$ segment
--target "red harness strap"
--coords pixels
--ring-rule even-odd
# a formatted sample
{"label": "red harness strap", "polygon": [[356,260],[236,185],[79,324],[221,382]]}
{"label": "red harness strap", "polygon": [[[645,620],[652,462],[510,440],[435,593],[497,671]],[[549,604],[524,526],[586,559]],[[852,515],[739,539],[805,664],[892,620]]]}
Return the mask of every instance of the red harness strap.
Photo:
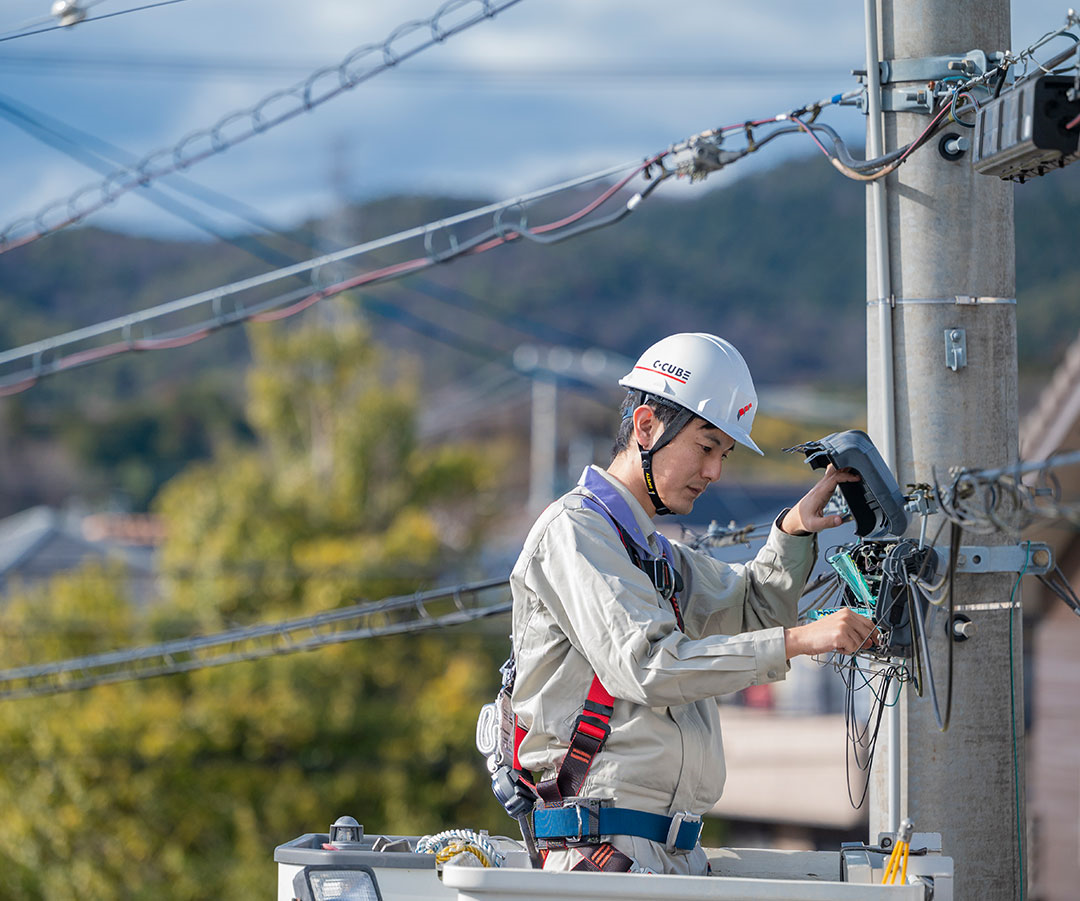
{"label": "red harness strap", "polygon": [[571,869],[574,871],[628,872],[633,865],[633,860],[608,843],[598,845],[580,849],[582,860]]}
{"label": "red harness strap", "polygon": [[595,674],[582,712],[575,722],[568,749],[554,778],[537,783],[537,793],[542,800],[548,803],[556,803],[567,797],[575,796],[580,792],[595,757],[603,746],[610,732],[610,719],[613,712],[614,699]]}
{"label": "red harness strap", "polygon": [[[595,674],[583,710],[575,723],[568,749],[554,778],[538,783],[536,787],[537,794],[545,803],[556,804],[579,793],[596,756],[602,748],[610,732],[610,719],[613,712],[614,698],[604,687]],[[606,842],[595,845],[575,846],[583,858],[571,869],[579,871],[627,872],[632,866],[633,860]]]}

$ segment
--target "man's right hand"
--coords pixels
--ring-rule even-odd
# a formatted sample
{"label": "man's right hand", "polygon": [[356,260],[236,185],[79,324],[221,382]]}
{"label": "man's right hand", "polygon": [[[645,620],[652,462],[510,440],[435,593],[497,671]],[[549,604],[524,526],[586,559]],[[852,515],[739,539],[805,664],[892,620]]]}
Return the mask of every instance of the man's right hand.
{"label": "man's right hand", "polygon": [[847,608],[843,608],[818,620],[798,626],[785,629],[785,652],[788,659],[801,655],[814,655],[837,652],[847,655],[871,646],[881,640],[880,636],[870,619]]}

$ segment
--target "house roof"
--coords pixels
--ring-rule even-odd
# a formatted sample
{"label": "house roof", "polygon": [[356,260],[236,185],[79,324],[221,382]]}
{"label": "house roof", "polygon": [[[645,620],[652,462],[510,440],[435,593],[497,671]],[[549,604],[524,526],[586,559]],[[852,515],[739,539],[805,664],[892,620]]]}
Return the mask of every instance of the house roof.
{"label": "house roof", "polygon": [[88,558],[121,558],[128,567],[141,572],[152,573],[152,560],[149,551],[119,545],[113,542],[87,540],[82,529],[83,516],[65,513],[46,506],[37,506],[0,520],[0,580],[15,574],[37,578],[77,567]]}

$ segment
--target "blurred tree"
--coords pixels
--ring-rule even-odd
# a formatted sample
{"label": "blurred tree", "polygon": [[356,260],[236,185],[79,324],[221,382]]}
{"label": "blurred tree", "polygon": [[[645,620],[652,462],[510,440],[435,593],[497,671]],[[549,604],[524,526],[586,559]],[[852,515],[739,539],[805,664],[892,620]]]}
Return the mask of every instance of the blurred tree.
{"label": "blurred tree", "polygon": [[100,405],[98,409],[77,409],[59,427],[61,441],[80,468],[82,493],[137,511],[145,511],[160,488],[193,461],[211,459],[216,449],[249,441],[250,433],[242,419],[237,389],[224,378],[203,377],[188,384],[156,390],[153,396],[118,405]]}
{"label": "blurred tree", "polygon": [[[0,820],[0,899],[69,899],[274,897],[273,846],[349,812],[374,831],[425,833],[452,824],[503,830],[507,822],[490,796],[483,764],[472,748],[476,709],[494,692],[505,638],[455,631],[375,639],[289,656],[0,705],[0,802],[10,814]],[[308,326],[284,335],[260,329],[249,384],[249,414],[256,446],[229,450],[173,479],[158,500],[169,534],[162,552],[167,600],[143,612],[128,603],[118,569],[83,569],[42,589],[17,593],[0,613],[0,652],[10,665],[138,644],[235,621],[276,618],[412,588],[478,541],[491,474],[480,452],[462,448],[422,449],[413,431],[415,396],[406,372],[383,361],[360,324],[339,321],[331,328]],[[442,523],[452,513],[455,527],[452,547]]]}
{"label": "blurred tree", "polygon": [[[321,609],[357,596],[374,597],[414,590],[475,547],[490,511],[494,482],[492,462],[475,448],[444,446],[421,448],[415,434],[417,390],[407,362],[383,357],[360,322],[341,316],[330,323],[313,323],[286,334],[263,325],[250,329],[254,360],[248,375],[247,417],[256,442],[253,448],[232,448],[210,463],[194,466],[166,486],[156,504],[167,522],[170,535],[162,554],[163,572],[181,574],[170,586],[175,599],[191,613],[233,620],[272,610]],[[213,593],[187,578],[193,571],[216,582]]]}

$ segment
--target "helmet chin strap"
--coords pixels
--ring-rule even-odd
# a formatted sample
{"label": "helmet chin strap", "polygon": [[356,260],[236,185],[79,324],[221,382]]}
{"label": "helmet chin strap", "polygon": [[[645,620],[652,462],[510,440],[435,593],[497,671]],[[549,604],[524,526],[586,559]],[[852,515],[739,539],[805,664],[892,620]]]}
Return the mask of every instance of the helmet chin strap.
{"label": "helmet chin strap", "polygon": [[673,512],[663,501],[657,491],[652,470],[652,456],[669,443],[693,418],[694,413],[687,408],[680,408],[679,412],[673,420],[665,427],[663,432],[650,448],[646,449],[638,441],[643,476],[647,493],[657,515],[667,515]]}

